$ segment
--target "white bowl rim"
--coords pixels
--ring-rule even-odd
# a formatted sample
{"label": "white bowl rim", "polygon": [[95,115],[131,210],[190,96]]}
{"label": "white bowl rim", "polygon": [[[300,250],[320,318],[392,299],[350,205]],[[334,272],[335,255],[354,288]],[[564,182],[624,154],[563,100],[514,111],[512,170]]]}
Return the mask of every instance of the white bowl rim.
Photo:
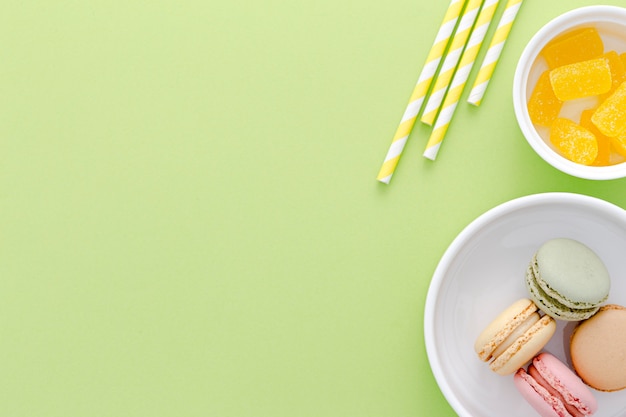
{"label": "white bowl rim", "polygon": [[462,247],[476,234],[495,220],[520,210],[538,206],[556,204],[570,204],[591,207],[595,210],[604,212],[611,216],[623,219],[626,225],[626,210],[614,204],[602,199],[582,194],[563,192],[547,192],[524,196],[505,202],[488,210],[467,225],[456,237],[448,247],[437,265],[428,289],[424,310],[424,338],[427,355],[432,372],[442,393],[448,402],[458,415],[462,417],[473,417],[457,397],[450,385],[440,366],[441,361],[435,342],[435,318],[436,302],[447,271]]}
{"label": "white bowl rim", "polygon": [[617,6],[598,5],[578,8],[565,13],[551,20],[534,35],[526,46],[519,59],[514,76],[513,89],[513,101],[516,118],[524,136],[530,145],[544,160],[557,169],[570,175],[585,179],[598,180],[607,180],[621,178],[626,176],[626,162],[609,166],[586,166],[575,163],[563,157],[549,147],[536,131],[529,117],[527,107],[526,81],[537,55],[549,41],[557,35],[574,27],[595,22],[603,22],[620,24],[626,27],[626,8]]}

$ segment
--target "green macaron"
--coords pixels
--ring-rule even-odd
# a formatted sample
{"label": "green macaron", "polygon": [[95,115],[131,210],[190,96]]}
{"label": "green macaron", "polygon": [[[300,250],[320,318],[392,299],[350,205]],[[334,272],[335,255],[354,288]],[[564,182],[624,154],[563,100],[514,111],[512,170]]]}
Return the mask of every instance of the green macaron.
{"label": "green macaron", "polygon": [[587,319],[597,312],[601,304],[607,300],[610,288],[610,279],[609,274],[602,260],[588,247],[576,240],[564,238],[548,240],[538,250],[533,257],[527,270],[526,277],[526,286],[532,299],[542,311],[556,319],[571,321],[577,321]]}

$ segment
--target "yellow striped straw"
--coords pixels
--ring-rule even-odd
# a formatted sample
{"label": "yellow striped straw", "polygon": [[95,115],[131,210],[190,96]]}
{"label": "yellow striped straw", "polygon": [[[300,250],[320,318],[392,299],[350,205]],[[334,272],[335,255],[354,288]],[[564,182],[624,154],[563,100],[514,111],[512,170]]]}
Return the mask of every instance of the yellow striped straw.
{"label": "yellow striped straw", "polygon": [[485,93],[487,87],[497,64],[502,51],[523,0],[509,0],[506,6],[497,28],[494,34],[480,69],[468,98],[468,103],[479,106]]}
{"label": "yellow striped straw", "polygon": [[486,0],[479,15],[474,29],[463,53],[458,68],[450,85],[450,89],[445,97],[441,110],[429,139],[425,150],[423,156],[432,160],[435,159],[450,123],[475,61],[498,5],[499,0]]}
{"label": "yellow striped straw", "polygon": [[387,153],[383,164],[377,176],[378,181],[388,184],[395,170],[407,140],[410,134],[436,72],[444,52],[448,44],[464,5],[467,0],[451,0],[435,39],[411,96],[407,107],[403,115],[400,123],[393,138],[392,143]]}
{"label": "yellow striped straw", "polygon": [[478,14],[478,12],[484,0],[469,0],[455,33],[451,44],[436,80],[425,108],[420,120],[424,123],[430,125],[434,123],[436,116],[453,75]]}

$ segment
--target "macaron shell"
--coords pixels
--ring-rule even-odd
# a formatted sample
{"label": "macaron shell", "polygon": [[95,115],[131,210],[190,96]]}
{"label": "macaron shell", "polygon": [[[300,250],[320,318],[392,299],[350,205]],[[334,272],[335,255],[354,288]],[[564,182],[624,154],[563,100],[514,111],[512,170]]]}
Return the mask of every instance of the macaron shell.
{"label": "macaron shell", "polygon": [[596,307],[607,299],[610,288],[610,277],[605,265],[595,252],[582,243],[572,239],[560,238],[547,241],[537,251],[534,264],[537,282],[547,294],[564,305],[576,309],[586,309]]}
{"label": "macaron shell", "polygon": [[573,367],[582,380],[588,385],[600,391],[618,391],[626,388],[626,307],[611,304],[601,308],[599,312],[588,320],[582,322],[575,328],[570,341],[570,351]]}
{"label": "macaron shell", "polygon": [[495,372],[501,375],[508,375],[513,373],[529,361],[545,346],[556,331],[556,322],[551,316],[544,316],[521,337],[498,357],[493,360],[490,364],[490,368]]}

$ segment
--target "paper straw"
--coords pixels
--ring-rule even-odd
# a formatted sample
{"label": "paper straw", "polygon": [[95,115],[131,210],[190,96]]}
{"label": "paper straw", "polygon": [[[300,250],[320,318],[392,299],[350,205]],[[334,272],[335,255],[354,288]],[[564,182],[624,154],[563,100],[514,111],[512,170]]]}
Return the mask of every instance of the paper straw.
{"label": "paper straw", "polygon": [[413,127],[443,55],[448,44],[464,5],[467,0],[452,0],[449,5],[422,70],[420,74],[400,123],[393,138],[392,143],[388,151],[383,164],[377,176],[377,180],[386,184],[389,183],[399,160],[409,135]]}
{"label": "paper straw", "polygon": [[445,97],[441,110],[429,139],[423,156],[432,160],[435,159],[450,123],[475,61],[498,5],[499,0],[486,0],[479,15],[474,29],[463,53],[458,68],[450,85],[449,91]]}
{"label": "paper straw", "polygon": [[453,75],[478,14],[478,12],[484,0],[470,0],[464,11],[441,69],[438,75],[422,116],[420,120],[425,124],[432,125],[435,120],[436,116]]}
{"label": "paper straw", "polygon": [[523,0],[509,0],[492,39],[489,47],[468,98],[468,102],[476,106],[480,105],[485,92],[496,66],[515,19],[520,8]]}

